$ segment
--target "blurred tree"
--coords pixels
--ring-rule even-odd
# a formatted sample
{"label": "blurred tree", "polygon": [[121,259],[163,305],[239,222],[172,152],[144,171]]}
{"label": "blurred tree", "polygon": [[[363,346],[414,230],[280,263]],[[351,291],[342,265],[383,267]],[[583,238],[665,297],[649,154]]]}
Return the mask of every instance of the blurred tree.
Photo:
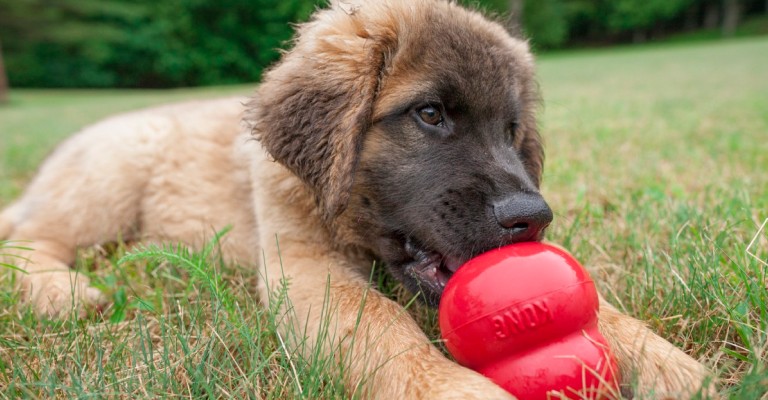
{"label": "blurred tree", "polygon": [[58,0],[0,0],[0,37],[6,37],[6,63],[11,84],[18,86],[77,87],[167,87],[257,81],[261,71],[277,57],[277,50],[292,34],[291,22],[305,19],[320,0],[285,0],[278,2],[269,0]]}
{"label": "blurred tree", "polygon": [[515,26],[520,27],[522,26],[522,17],[524,12],[525,0],[509,0],[508,7],[510,18],[510,23],[513,23]]}
{"label": "blurred tree", "polygon": [[703,4],[704,10],[704,14],[703,27],[706,29],[713,29],[717,28],[720,22],[720,0],[700,0]]}
{"label": "blurred tree", "polygon": [[641,42],[647,39],[648,30],[655,25],[673,18],[678,15],[692,3],[692,0],[613,0],[605,3],[607,6],[607,15],[606,19],[607,25],[613,32],[621,32],[628,31],[632,32],[633,42]]}
{"label": "blurred tree", "polygon": [[741,19],[741,15],[743,10],[743,5],[741,0],[723,0],[723,11],[722,34],[725,36],[732,36],[735,32],[738,25]]}
{"label": "blurred tree", "polygon": [[2,49],[2,45],[0,42],[0,104],[7,102],[8,96],[8,83],[4,65]]}
{"label": "blurred tree", "polygon": [[560,47],[565,43],[568,33],[568,23],[565,12],[564,3],[562,0],[526,0],[523,10],[523,24],[525,32],[529,36],[536,47],[545,48],[555,48]]}
{"label": "blurred tree", "polygon": [[119,77],[105,66],[114,51],[131,36],[130,25],[137,20],[148,15],[147,8],[117,0],[59,0],[52,2],[45,0],[32,0],[16,1],[0,1],[0,35],[5,37],[6,62],[10,83],[19,86],[39,86],[68,87],[79,86],[102,87],[118,85]]}
{"label": "blurred tree", "polygon": [[514,0],[458,0],[458,3],[471,8],[483,11],[486,15],[497,16],[508,16],[509,12],[509,1],[516,1]]}
{"label": "blurred tree", "polygon": [[258,79],[262,70],[277,58],[278,50],[293,34],[289,22],[305,20],[318,1],[284,0],[280,2],[269,0],[173,0],[158,2],[154,0],[142,0],[151,7],[152,18],[135,27],[132,37],[124,46],[124,53],[115,56],[115,68],[119,69],[128,85],[146,87],[203,85],[254,81]]}

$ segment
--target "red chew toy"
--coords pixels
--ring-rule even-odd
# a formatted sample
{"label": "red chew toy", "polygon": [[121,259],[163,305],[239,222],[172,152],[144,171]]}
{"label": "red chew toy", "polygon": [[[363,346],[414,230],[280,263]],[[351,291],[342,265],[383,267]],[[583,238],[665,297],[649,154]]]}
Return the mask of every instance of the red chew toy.
{"label": "red chew toy", "polygon": [[529,242],[511,245],[479,255],[466,263],[448,281],[440,303],[439,324],[447,348],[459,363],[483,374],[521,400],[530,400],[559,398],[555,393],[574,399],[600,399],[616,397],[617,368],[604,339],[597,329],[598,296],[594,284],[580,264],[565,251],[545,244]]}

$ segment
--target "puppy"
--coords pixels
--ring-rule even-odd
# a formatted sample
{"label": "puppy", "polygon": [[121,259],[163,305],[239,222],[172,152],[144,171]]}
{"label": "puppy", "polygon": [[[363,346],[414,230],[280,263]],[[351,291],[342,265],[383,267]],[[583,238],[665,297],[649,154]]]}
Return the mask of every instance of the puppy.
{"label": "puppy", "polygon": [[[374,260],[384,261],[392,275],[431,304],[436,304],[447,279],[465,260],[483,251],[519,241],[540,240],[553,215],[538,190],[543,166],[543,153],[535,117],[537,101],[533,59],[525,42],[510,36],[500,25],[448,1],[385,0],[335,3],[298,27],[293,48],[268,72],[254,97],[243,108],[239,98],[169,106],[117,116],[90,127],[63,143],[45,162],[21,198],[0,213],[0,237],[30,241],[25,263],[12,258],[29,273],[18,276],[23,297],[40,314],[54,317],[102,300],[101,294],[70,268],[77,248],[122,238],[185,243],[200,248],[212,231],[234,226],[221,242],[227,260],[261,268],[259,291],[265,303],[269,292],[284,282],[296,319],[286,328],[305,333],[311,345],[328,352],[333,349],[350,361],[344,377],[350,392],[366,398],[483,399],[512,397],[483,377],[452,362],[437,350],[402,307],[368,286],[369,271]],[[643,326],[602,301],[599,327],[615,351],[624,381],[636,380],[643,396],[686,398],[702,388],[708,373],[703,366]],[[314,344],[322,325],[335,329],[328,341]],[[326,301],[331,316],[320,314]]]}

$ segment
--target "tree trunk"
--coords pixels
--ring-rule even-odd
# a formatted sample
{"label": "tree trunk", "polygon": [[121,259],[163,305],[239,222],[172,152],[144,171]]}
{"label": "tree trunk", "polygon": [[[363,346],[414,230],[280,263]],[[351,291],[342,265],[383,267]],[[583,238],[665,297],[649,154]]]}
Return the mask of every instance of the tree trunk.
{"label": "tree trunk", "polygon": [[2,52],[2,47],[0,43],[0,104],[7,102],[8,98],[8,82],[5,70]]}
{"label": "tree trunk", "polygon": [[742,8],[742,4],[740,0],[724,0],[723,5],[724,6],[723,11],[722,34],[725,36],[732,36],[735,32],[741,18]]}
{"label": "tree trunk", "polygon": [[647,32],[645,29],[637,28],[633,30],[632,35],[632,39],[633,43],[637,44],[646,42],[648,38]]}
{"label": "tree trunk", "polygon": [[715,2],[708,2],[705,7],[705,15],[703,25],[705,29],[715,29],[719,24],[720,17],[720,13],[719,4]]}
{"label": "tree trunk", "polygon": [[509,0],[509,13],[510,19],[509,23],[514,29],[516,31],[522,32],[523,25],[522,27],[524,7],[525,0]]}
{"label": "tree trunk", "polygon": [[685,31],[692,31],[696,29],[698,24],[699,6],[689,6],[685,13],[685,18],[684,27]]}

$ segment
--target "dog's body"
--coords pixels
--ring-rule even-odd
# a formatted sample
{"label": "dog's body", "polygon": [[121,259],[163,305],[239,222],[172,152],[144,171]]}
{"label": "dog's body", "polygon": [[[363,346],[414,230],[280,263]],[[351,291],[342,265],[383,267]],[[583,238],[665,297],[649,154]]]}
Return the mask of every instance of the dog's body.
{"label": "dog's body", "polygon": [[[223,255],[230,261],[261,267],[260,294],[265,302],[284,275],[289,282],[287,293],[297,318],[310,341],[321,326],[320,310],[329,292],[335,331],[333,343],[313,343],[353,355],[345,378],[351,391],[378,398],[505,398],[509,395],[479,375],[446,359],[398,305],[369,287],[368,274],[373,260],[384,260],[394,275],[434,304],[454,268],[473,254],[508,243],[540,239],[552,215],[537,190],[543,162],[534,115],[537,101],[531,57],[525,43],[510,37],[500,26],[451,3],[428,1],[389,0],[358,5],[337,4],[300,27],[295,46],[266,76],[255,97],[243,108],[243,99],[227,99],[170,106],[115,117],[84,130],[59,147],[43,165],[23,196],[0,214],[0,238],[31,241],[19,280],[23,296],[40,314],[54,316],[85,304],[102,302],[101,294],[70,269],[77,248],[124,238],[185,243],[198,248],[224,227],[234,227],[222,240]],[[699,390],[708,374],[704,367],[638,323],[603,302],[600,309],[601,329],[616,354],[624,381],[637,379],[643,392],[683,398]]]}
{"label": "dog's body", "polygon": [[[241,134],[242,99],[224,99],[168,106],[116,116],[89,127],[62,144],[49,156],[21,198],[0,214],[0,233],[15,239],[27,238],[35,240],[26,244],[36,249],[34,253],[22,252],[22,256],[32,258],[26,267],[30,272],[54,270],[69,271],[77,248],[120,239],[138,239],[187,243],[198,248],[218,231],[231,224],[233,230],[223,238],[224,253],[229,260],[245,263],[258,259],[258,241],[251,204],[250,155],[245,152],[252,146]],[[70,277],[63,278],[61,272],[40,272],[21,277],[19,281],[24,295],[40,313],[53,316],[72,308]],[[85,278],[78,275],[77,296],[85,296],[89,302],[99,301],[99,292],[89,287]]]}

